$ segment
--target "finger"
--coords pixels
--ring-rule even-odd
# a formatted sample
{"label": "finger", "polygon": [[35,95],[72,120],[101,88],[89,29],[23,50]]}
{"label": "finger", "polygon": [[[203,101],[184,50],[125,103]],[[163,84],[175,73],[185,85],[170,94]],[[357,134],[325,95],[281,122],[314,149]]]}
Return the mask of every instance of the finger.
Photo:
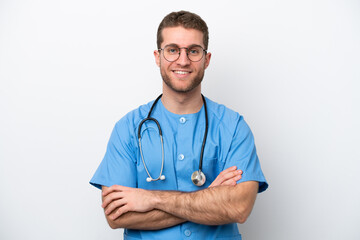
{"label": "finger", "polygon": [[110,216],[112,219],[113,220],[117,219],[119,217],[123,214],[129,211],[129,209],[128,205],[123,205],[123,206],[116,210],[115,213],[114,212],[112,216]]}
{"label": "finger", "polygon": [[222,186],[235,186],[236,185],[236,181],[234,179],[230,179],[226,181],[225,181],[220,185]]}
{"label": "finger", "polygon": [[229,172],[234,171],[237,169],[237,166],[234,166],[230,167],[222,171],[219,175],[221,174],[225,174]]}
{"label": "finger", "polygon": [[230,167],[226,169],[221,172],[220,173],[217,177],[211,184],[209,187],[213,187],[216,186],[221,185],[223,181],[226,181],[229,177],[229,175],[226,179],[225,175],[230,173],[236,171],[237,167],[235,166],[231,166],[233,167]]}
{"label": "finger", "polygon": [[110,187],[103,187],[102,192],[102,196],[105,196],[115,191],[116,191],[117,185],[114,185]]}
{"label": "finger", "polygon": [[241,177],[242,171],[240,170],[235,170],[237,171],[232,171],[227,173],[223,175],[222,175],[221,179],[221,183],[223,183],[223,182],[228,180],[239,176]]}
{"label": "finger", "polygon": [[102,207],[105,208],[112,202],[118,199],[119,199],[123,198],[124,194],[121,192],[114,192],[110,194],[103,198],[103,200]]}
{"label": "finger", "polygon": [[124,199],[121,199],[114,201],[110,203],[107,207],[106,209],[105,207],[105,214],[108,215],[112,213],[115,209],[120,207],[126,204],[126,201]]}
{"label": "finger", "polygon": [[242,171],[240,170],[234,170],[225,172],[224,171],[219,174],[218,179],[215,180],[217,180],[217,184],[220,185],[225,181],[226,181],[238,175],[241,175]]}
{"label": "finger", "polygon": [[128,188],[120,185],[112,185],[111,187],[103,188],[102,195],[103,196],[105,196],[113,192],[122,191],[126,190]]}
{"label": "finger", "polygon": [[226,181],[231,178],[239,174],[242,174],[242,171],[240,170],[236,170],[237,168],[237,166],[232,166],[222,171],[211,184],[209,187],[213,187],[221,185],[224,181]]}
{"label": "finger", "polygon": [[235,166],[231,166],[233,167],[230,167],[224,170],[218,175],[219,179],[223,179],[224,176],[229,173],[236,171],[237,167]]}
{"label": "finger", "polygon": [[223,186],[232,186],[236,185],[237,181],[241,179],[241,175],[238,175],[225,181],[220,184]]}

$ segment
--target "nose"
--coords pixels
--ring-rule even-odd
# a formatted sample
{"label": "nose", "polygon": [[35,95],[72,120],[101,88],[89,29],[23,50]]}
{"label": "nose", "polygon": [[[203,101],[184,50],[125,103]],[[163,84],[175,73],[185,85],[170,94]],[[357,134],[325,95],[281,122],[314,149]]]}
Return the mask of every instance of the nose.
{"label": "nose", "polygon": [[182,66],[184,66],[189,65],[191,61],[189,59],[187,55],[187,49],[183,48],[180,48],[180,53],[179,53],[180,55],[176,62],[178,64]]}

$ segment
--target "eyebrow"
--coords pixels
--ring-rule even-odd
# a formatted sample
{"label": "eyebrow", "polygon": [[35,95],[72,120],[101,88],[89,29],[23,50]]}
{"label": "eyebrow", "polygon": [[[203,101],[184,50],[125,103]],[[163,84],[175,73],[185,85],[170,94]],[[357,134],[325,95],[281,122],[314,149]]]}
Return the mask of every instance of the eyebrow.
{"label": "eyebrow", "polygon": [[[206,49],[200,45],[196,44],[192,44],[186,47],[187,48],[196,47],[200,47],[204,49]],[[177,44],[173,43],[169,44],[168,43],[165,47],[164,45],[164,48],[168,46],[172,46],[180,48]]]}

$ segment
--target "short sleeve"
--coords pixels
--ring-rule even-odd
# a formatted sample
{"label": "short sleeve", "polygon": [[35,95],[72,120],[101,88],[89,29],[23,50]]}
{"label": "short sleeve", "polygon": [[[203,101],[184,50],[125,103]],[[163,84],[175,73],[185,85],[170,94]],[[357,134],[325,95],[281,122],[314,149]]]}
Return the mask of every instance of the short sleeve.
{"label": "short sleeve", "polygon": [[229,151],[227,155],[225,164],[224,169],[233,166],[237,166],[237,169],[243,170],[242,178],[237,183],[248,181],[255,181],[259,182],[259,193],[266,190],[268,188],[268,184],[261,169],[260,163],[257,154],[253,135],[249,127],[245,121],[242,116],[238,116],[238,120],[236,128],[232,140]]}
{"label": "short sleeve", "polygon": [[127,120],[128,119],[124,118],[117,122],[113,130],[109,141],[107,147],[106,153],[103,159],[89,183],[100,189],[103,185],[109,187],[113,185],[120,185],[130,187],[137,187],[136,181],[137,177],[135,151],[134,144],[132,144],[131,125],[130,127]]}

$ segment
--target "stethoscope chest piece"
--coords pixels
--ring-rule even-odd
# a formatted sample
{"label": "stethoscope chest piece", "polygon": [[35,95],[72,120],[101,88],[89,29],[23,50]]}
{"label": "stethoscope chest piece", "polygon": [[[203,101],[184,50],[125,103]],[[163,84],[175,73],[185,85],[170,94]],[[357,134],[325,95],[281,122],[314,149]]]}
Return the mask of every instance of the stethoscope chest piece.
{"label": "stethoscope chest piece", "polygon": [[191,179],[193,183],[197,186],[203,186],[206,180],[205,174],[200,170],[198,170],[192,173],[194,174],[191,175]]}

